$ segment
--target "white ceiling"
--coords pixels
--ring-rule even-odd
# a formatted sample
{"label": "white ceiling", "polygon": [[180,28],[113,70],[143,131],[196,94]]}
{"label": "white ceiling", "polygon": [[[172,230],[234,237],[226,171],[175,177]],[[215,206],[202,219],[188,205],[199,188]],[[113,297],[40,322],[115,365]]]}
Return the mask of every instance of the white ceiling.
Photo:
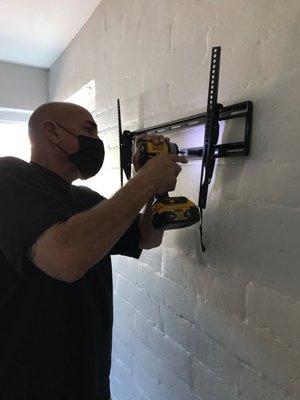
{"label": "white ceiling", "polygon": [[102,0],[0,0],[0,61],[3,61],[33,66],[49,68],[78,32],[92,14]]}

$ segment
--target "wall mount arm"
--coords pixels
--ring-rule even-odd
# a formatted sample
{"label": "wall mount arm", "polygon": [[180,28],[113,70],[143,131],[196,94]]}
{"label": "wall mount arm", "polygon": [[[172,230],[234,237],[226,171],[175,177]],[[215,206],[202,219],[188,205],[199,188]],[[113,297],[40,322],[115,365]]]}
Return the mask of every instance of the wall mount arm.
{"label": "wall mount arm", "polygon": [[[131,167],[132,145],[135,136],[144,133],[166,133],[201,125],[205,125],[207,113],[202,113],[171,121],[158,125],[153,126],[143,129],[133,131],[125,130],[120,132],[120,123],[119,126],[119,132],[121,177],[124,172],[127,179],[131,179]],[[215,158],[228,157],[245,156],[249,155],[252,124],[252,114],[253,106],[251,100],[220,108],[219,113],[219,121],[223,121],[240,118],[245,118],[245,122],[244,141],[220,144],[215,145]],[[180,153],[184,153],[187,158],[193,159],[202,158],[203,154],[203,147],[195,147],[191,148],[184,148],[180,149]],[[122,180],[120,185],[123,186]]]}
{"label": "wall mount arm", "polygon": [[[200,185],[198,205],[201,216],[200,230],[202,251],[206,251],[203,242],[202,223],[203,221],[202,210],[206,208],[208,190],[213,174],[216,158],[226,157],[247,156],[250,150],[252,123],[253,105],[251,101],[246,101],[225,107],[218,103],[219,69],[220,69],[221,47],[217,46],[212,48],[209,84],[208,91],[207,112],[183,118],[157,125],[133,131],[133,132],[126,130],[122,133],[121,120],[120,103],[118,99],[120,159],[121,185],[123,187],[123,170],[128,180],[131,178],[131,169],[132,143],[136,135],[150,132],[160,134],[205,124],[205,128],[204,143],[203,147],[189,148],[180,149],[179,153],[183,154],[189,158],[202,158]],[[245,118],[244,141],[230,143],[218,144],[219,132],[219,122],[238,118]]]}

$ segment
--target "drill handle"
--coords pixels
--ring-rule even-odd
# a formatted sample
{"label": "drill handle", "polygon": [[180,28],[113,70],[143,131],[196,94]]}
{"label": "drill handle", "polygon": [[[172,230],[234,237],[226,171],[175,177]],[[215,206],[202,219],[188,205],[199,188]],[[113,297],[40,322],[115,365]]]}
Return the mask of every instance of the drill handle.
{"label": "drill handle", "polygon": [[163,193],[158,195],[155,195],[156,200],[157,199],[161,199],[168,198],[170,197],[168,192]]}

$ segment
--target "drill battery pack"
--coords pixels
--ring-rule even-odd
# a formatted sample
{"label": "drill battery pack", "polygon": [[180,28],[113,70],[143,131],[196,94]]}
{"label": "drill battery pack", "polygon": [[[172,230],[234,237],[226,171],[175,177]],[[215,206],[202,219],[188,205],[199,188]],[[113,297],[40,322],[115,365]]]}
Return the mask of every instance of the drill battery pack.
{"label": "drill battery pack", "polygon": [[153,211],[152,215],[153,227],[157,230],[168,230],[182,228],[187,227],[196,223],[200,220],[200,217],[198,207],[190,200],[182,196],[178,197],[158,196],[152,205],[152,209]]}

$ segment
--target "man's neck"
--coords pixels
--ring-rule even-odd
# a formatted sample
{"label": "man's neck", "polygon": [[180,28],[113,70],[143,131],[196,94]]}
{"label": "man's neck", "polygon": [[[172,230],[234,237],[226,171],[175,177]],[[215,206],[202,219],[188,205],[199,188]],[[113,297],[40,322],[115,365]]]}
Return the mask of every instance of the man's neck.
{"label": "man's neck", "polygon": [[51,162],[44,157],[39,157],[36,155],[31,154],[30,162],[31,161],[53,172],[58,175],[62,178],[69,183],[71,183],[77,178],[74,178],[74,171],[67,170],[66,166],[61,163],[57,162]]}

